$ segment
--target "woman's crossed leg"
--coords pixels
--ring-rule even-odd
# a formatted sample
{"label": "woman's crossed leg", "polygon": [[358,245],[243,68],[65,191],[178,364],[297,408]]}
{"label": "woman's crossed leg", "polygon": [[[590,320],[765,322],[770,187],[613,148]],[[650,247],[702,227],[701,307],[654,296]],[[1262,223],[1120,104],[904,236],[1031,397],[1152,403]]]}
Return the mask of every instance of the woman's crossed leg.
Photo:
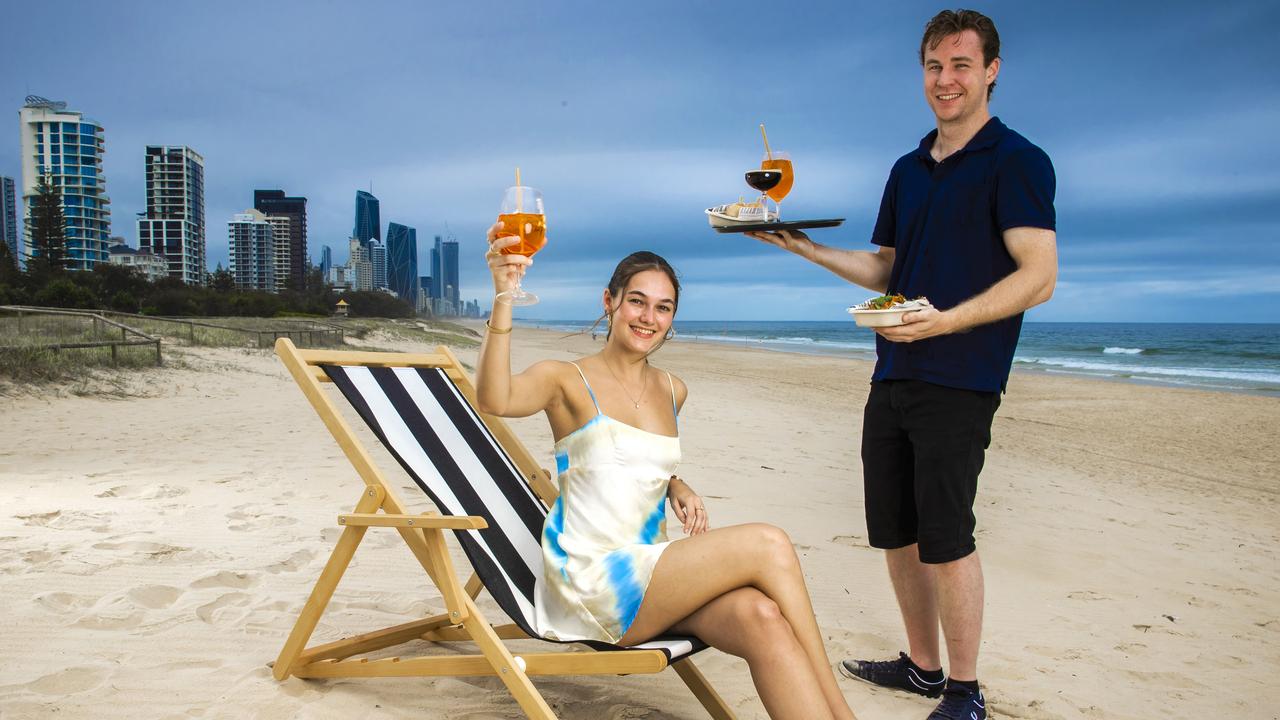
{"label": "woman's crossed leg", "polygon": [[772,718],[854,718],[838,687],[827,656],[794,548],[784,531],[766,524],[747,524],[713,530],[673,542],[659,558],[637,615],[618,645],[635,645],[667,631],[696,635],[710,645],[746,660],[763,704]]}

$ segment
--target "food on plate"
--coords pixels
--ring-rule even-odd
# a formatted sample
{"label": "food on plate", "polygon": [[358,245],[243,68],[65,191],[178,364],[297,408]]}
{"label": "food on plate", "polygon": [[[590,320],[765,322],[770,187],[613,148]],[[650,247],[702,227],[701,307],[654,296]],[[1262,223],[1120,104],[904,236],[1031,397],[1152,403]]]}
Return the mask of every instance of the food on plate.
{"label": "food on plate", "polygon": [[890,295],[883,295],[870,299],[852,307],[851,310],[875,310],[908,309],[920,309],[931,306],[927,298],[920,296],[908,301],[902,294],[892,294]]}
{"label": "food on plate", "polygon": [[739,224],[760,223],[776,220],[777,216],[775,212],[770,212],[762,200],[751,202],[746,202],[740,198],[737,202],[717,206],[710,208],[705,211],[712,226],[721,227]]}

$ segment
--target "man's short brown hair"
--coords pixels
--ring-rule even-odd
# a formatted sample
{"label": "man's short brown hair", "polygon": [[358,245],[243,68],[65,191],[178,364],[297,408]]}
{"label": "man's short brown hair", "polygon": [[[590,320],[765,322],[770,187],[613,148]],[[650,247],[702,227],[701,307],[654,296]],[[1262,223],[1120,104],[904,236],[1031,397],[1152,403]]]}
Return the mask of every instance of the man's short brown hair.
{"label": "man's short brown hair", "polygon": [[[919,52],[921,65],[924,64],[926,49],[934,50],[944,38],[968,30],[974,30],[979,37],[983,52],[983,67],[989,66],[993,60],[999,58],[1000,42],[998,33],[992,20],[978,11],[963,9],[953,10],[944,10],[935,15],[926,25]],[[992,82],[988,87],[989,99],[996,83]]]}

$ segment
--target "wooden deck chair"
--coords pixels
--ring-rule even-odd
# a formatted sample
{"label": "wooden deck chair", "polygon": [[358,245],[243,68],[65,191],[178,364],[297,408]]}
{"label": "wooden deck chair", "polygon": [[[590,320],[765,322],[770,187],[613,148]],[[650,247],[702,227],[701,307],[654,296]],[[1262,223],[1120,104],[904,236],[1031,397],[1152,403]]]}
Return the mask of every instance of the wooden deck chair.
{"label": "wooden deck chair", "polygon": [[[289,339],[279,339],[275,350],[364,482],[353,511],[337,518],[344,530],[273,667],[274,678],[461,676],[497,675],[529,717],[541,720],[556,717],[529,676],[658,673],[670,665],[714,718],[731,720],[733,713],[688,658],[707,646],[692,637],[661,637],[631,649],[598,642],[581,643],[595,652],[568,649],[513,655],[502,640],[532,637],[534,580],[541,571],[540,537],[544,518],[557,493],[547,471],[540,468],[502,420],[473,410],[474,385],[451,352],[443,346],[434,354],[379,353],[297,349]],[[445,613],[308,648],[307,643],[368,527],[394,527],[440,591]],[[410,476],[441,512],[411,515],[320,384],[332,382]],[[414,640],[475,642],[480,654],[367,659],[354,657]],[[464,583],[456,573],[445,543],[445,530],[453,530],[475,572]],[[473,600],[485,588],[512,622],[494,627],[484,619]]]}

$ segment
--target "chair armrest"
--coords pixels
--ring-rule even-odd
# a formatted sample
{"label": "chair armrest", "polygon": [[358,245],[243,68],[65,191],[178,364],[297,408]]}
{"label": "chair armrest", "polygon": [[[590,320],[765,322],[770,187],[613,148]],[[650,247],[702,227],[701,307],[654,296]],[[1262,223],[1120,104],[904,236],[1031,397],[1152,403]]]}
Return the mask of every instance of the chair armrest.
{"label": "chair armrest", "polygon": [[408,527],[434,529],[482,529],[488,527],[486,520],[479,516],[445,516],[434,514],[409,515],[382,513],[350,513],[338,516],[338,524],[347,526]]}

